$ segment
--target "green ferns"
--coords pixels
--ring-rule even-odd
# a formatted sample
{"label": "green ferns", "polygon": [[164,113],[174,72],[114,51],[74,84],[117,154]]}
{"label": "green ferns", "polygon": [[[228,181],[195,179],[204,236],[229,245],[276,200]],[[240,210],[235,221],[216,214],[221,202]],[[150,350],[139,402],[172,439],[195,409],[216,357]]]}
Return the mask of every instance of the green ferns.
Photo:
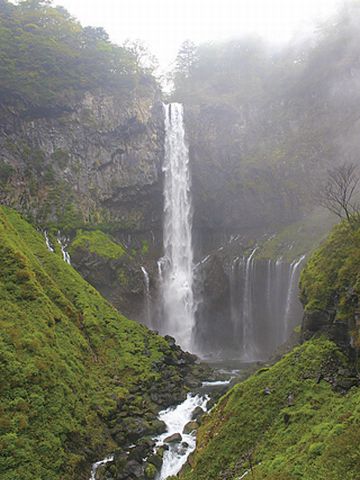
{"label": "green ferns", "polygon": [[[360,391],[355,387],[345,396],[335,392],[329,382],[334,382],[347,363],[333,342],[320,338],[309,342],[297,348],[272,367],[262,369],[243,383],[237,385],[225,395],[204,422],[199,431],[197,450],[180,478],[187,480],[233,480],[241,478],[245,471],[253,469],[253,475],[248,478],[274,480],[354,480],[360,477],[360,452],[358,447],[360,439]],[[265,395],[266,387],[270,389],[271,394]]]}
{"label": "green ferns", "polygon": [[[104,420],[126,399],[133,388],[141,384],[146,387],[159,380],[160,375],[152,366],[162,360],[169,347],[165,340],[149,331],[144,327],[121,316],[70,266],[57,255],[48,252],[42,234],[37,232],[15,212],[5,208],[0,208],[0,305],[0,387],[1,391],[0,414],[0,476],[2,480],[59,480],[82,479],[89,466],[89,459],[84,452],[89,450],[99,456],[115,447],[107,431]],[[146,408],[147,398],[142,398],[142,407]]]}

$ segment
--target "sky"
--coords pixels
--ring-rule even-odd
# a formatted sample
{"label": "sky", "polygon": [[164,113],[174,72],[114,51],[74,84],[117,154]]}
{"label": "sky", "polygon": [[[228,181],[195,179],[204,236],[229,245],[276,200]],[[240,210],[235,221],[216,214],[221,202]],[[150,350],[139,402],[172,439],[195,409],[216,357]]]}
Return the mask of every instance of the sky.
{"label": "sky", "polygon": [[85,26],[87,25],[104,27],[113,42],[121,44],[126,40],[143,40],[158,59],[163,70],[170,67],[182,42],[188,38],[196,43],[234,38],[249,34],[257,34],[273,44],[288,42],[295,36],[301,36],[311,33],[315,30],[317,22],[324,20],[336,11],[340,0],[55,0],[55,4],[62,5]]}

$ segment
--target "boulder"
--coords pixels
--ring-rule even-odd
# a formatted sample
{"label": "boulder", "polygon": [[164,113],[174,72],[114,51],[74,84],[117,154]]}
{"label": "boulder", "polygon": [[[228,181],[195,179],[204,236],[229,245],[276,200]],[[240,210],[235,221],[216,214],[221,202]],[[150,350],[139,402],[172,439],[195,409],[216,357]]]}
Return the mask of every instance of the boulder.
{"label": "boulder", "polygon": [[195,421],[190,421],[184,426],[183,430],[183,434],[189,434],[194,431],[195,431],[199,428],[199,424]]}
{"label": "boulder", "polygon": [[164,439],[164,443],[177,443],[182,441],[182,437],[180,433],[175,433],[171,435],[170,435]]}

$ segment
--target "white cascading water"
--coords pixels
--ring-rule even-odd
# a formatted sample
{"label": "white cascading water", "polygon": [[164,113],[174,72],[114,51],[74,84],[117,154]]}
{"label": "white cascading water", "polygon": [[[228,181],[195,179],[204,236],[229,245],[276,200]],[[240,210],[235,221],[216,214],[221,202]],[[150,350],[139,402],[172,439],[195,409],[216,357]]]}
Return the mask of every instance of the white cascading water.
{"label": "white cascading water", "polygon": [[165,158],[163,167],[164,175],[164,223],[163,240],[164,256],[159,262],[160,285],[162,301],[163,319],[160,329],[162,334],[169,334],[175,337],[178,343],[185,349],[192,349],[192,332],[194,324],[193,265],[192,232],[192,210],[190,190],[190,178],[188,149],[185,140],[185,136],[182,105],[175,103],[164,106],[165,110]]}
{"label": "white cascading water", "polygon": [[252,283],[253,275],[253,262],[254,256],[257,250],[257,246],[251,253],[246,262],[245,271],[245,279],[243,303],[242,321],[243,335],[242,334],[243,342],[243,361],[252,361],[257,359],[256,346],[254,336],[254,323],[252,313],[252,295],[253,281]]}
{"label": "white cascading water", "polygon": [[99,468],[100,467],[107,464],[107,463],[112,462],[114,458],[113,455],[111,455],[102,460],[97,462],[92,465],[91,476],[89,480],[97,480],[96,477],[97,471]]}
{"label": "white cascading water", "polygon": [[166,437],[175,433],[181,433],[183,442],[170,444],[169,449],[164,452],[163,463],[158,480],[164,480],[169,477],[177,474],[185,463],[190,453],[195,449],[196,443],[196,437],[194,432],[187,434],[182,433],[184,427],[192,418],[193,413],[197,406],[205,410],[209,397],[197,395],[188,394],[187,399],[181,404],[176,407],[171,407],[159,413],[159,419],[165,422],[168,431],[157,437],[157,445],[162,445]]}
{"label": "white cascading water", "polygon": [[66,249],[67,247],[67,239],[61,236],[60,233],[61,232],[58,232],[57,239],[58,243],[60,246],[63,258],[64,261],[70,265],[71,265],[71,261],[70,256]]}
{"label": "white cascading water", "polygon": [[54,253],[54,249],[51,244],[49,238],[47,234],[47,232],[45,229],[44,234],[46,245],[47,247],[50,252]]}
{"label": "white cascading water", "polygon": [[230,311],[233,339],[232,345],[236,348],[243,361],[247,362],[264,359],[280,345],[288,340],[294,328],[301,318],[302,310],[298,297],[298,283],[300,271],[306,256],[302,256],[291,263],[284,261],[281,257],[276,260],[255,260],[255,250],[253,250],[248,257],[244,258],[235,257],[230,266],[229,278],[230,282]]}
{"label": "white cascading water", "polygon": [[290,270],[290,274],[288,292],[286,301],[286,305],[284,317],[284,336],[283,338],[285,342],[290,335],[289,329],[290,317],[291,313],[291,309],[294,297],[294,295],[297,285],[298,271],[301,264],[305,258],[305,254],[298,259],[299,260],[294,260],[291,265]]}
{"label": "white cascading water", "polygon": [[144,287],[145,311],[145,315],[146,325],[150,327],[151,325],[152,318],[151,311],[151,303],[150,284],[150,280],[149,275],[145,267],[141,266],[141,270],[143,274],[144,282]]}

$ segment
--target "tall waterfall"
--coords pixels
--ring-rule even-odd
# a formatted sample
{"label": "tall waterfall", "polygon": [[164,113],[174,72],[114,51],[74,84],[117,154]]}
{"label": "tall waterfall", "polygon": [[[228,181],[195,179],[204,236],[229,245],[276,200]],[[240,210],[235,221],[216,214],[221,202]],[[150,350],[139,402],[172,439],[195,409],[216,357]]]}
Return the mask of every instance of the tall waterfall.
{"label": "tall waterfall", "polygon": [[192,209],[190,191],[190,180],[188,148],[185,142],[185,136],[182,105],[173,103],[165,106],[165,159],[163,168],[164,174],[164,219],[163,242],[164,256],[159,262],[160,285],[163,314],[163,320],[160,328],[161,333],[173,335],[183,348],[190,349],[194,322],[193,267],[192,230]]}

